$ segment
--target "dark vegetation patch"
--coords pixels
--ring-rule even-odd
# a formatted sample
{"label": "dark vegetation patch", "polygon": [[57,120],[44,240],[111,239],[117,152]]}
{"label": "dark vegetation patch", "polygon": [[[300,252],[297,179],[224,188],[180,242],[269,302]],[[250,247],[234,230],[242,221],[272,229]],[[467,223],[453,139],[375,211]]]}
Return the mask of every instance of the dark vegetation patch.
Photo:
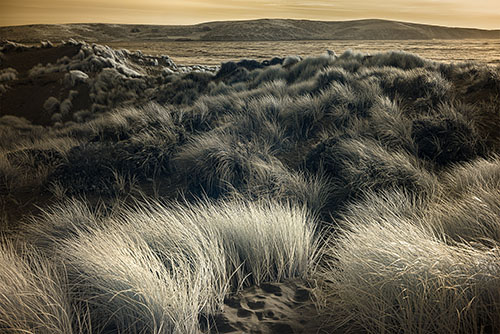
{"label": "dark vegetation patch", "polygon": [[192,104],[199,96],[207,93],[208,83],[212,80],[213,76],[212,74],[204,73],[190,73],[179,77],[167,77],[162,85],[157,88],[154,97],[156,101],[163,104],[167,103],[178,104]]}
{"label": "dark vegetation patch", "polygon": [[[13,170],[22,166],[26,175],[30,176],[29,166],[45,165],[44,172],[31,175],[44,192],[56,184],[68,194],[95,196],[116,195],[118,178],[126,179],[149,193],[153,184],[169,183],[169,195],[207,196],[217,198],[239,193],[256,198],[260,190],[268,196],[303,193],[304,188],[284,191],[283,187],[301,187],[317,175],[321,175],[317,196],[318,203],[305,202],[316,209],[323,205],[322,218],[328,220],[349,203],[356,201],[366,192],[401,189],[416,195],[429,192],[438,172],[449,166],[498,153],[500,141],[498,124],[490,120],[500,119],[497,96],[500,79],[497,69],[470,65],[446,65],[428,61],[412,54],[393,52],[370,55],[348,52],[337,57],[333,53],[303,59],[299,57],[275,58],[262,62],[251,60],[224,63],[215,75],[207,71],[181,69],[166,58],[153,58],[136,53],[72,41],[59,47],[40,50],[11,45],[3,52],[14,67],[16,55],[40,53],[44,61],[30,70],[30,80],[5,74],[5,78],[14,78],[1,101],[22,92],[22,79],[43,87],[37,91],[45,98],[39,112],[21,105],[20,111],[30,110],[28,114],[9,112],[28,119],[18,143],[5,141],[2,173],[4,181],[17,175]],[[20,131],[17,125],[6,123],[2,127],[5,139]],[[137,107],[147,101],[158,103],[145,109]],[[57,84],[58,95],[44,91]],[[40,130],[31,123],[53,124]],[[46,86],[40,83],[48,76],[55,76]],[[16,191],[12,184],[8,187],[10,196]],[[53,59],[58,49],[62,58]],[[55,149],[62,141],[68,143]]]}
{"label": "dark vegetation patch", "polygon": [[478,137],[473,128],[463,123],[453,119],[440,119],[432,118],[430,119],[421,119],[413,121],[412,128],[412,135],[414,138],[417,149],[417,153],[420,158],[426,159],[431,161],[438,165],[443,166],[454,163],[468,161],[483,154],[482,149],[478,142]]}
{"label": "dark vegetation patch", "polygon": [[48,182],[57,182],[66,189],[68,195],[91,193],[98,195],[113,195],[120,189],[116,189],[121,177],[130,182],[145,182],[161,175],[168,171],[168,159],[159,147],[139,145],[125,142],[111,143],[90,142],[70,149],[67,153],[66,160],[58,165],[48,178]]}
{"label": "dark vegetation patch", "polygon": [[329,176],[333,185],[329,205],[332,213],[337,214],[346,203],[358,200],[371,191],[377,193],[397,189],[403,190],[416,195],[424,196],[430,192],[436,180],[432,175],[419,165],[418,160],[406,153],[389,151],[379,144],[371,140],[343,137],[329,138],[321,142],[309,152],[306,158],[306,166],[314,173],[322,172]]}

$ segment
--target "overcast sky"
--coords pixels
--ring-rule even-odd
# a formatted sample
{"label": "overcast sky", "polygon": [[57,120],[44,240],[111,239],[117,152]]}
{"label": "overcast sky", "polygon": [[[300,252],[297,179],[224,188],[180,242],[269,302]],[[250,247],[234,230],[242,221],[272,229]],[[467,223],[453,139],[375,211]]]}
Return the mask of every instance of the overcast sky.
{"label": "overcast sky", "polygon": [[500,0],[396,0],[383,2],[375,0],[366,1],[356,0],[323,1],[317,0],[303,1],[281,0],[276,1],[256,0],[245,1],[239,0],[198,1],[190,0],[73,0],[0,0],[0,26],[40,23],[81,23],[86,22],[160,24],[190,24],[218,20],[236,20],[260,18],[285,18],[327,20],[346,20],[366,18],[378,18],[452,26],[500,29]]}

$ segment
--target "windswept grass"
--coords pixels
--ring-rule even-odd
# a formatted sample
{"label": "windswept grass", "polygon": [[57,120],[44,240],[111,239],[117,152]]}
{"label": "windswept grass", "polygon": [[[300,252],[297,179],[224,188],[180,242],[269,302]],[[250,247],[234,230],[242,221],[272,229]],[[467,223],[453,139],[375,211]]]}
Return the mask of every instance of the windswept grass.
{"label": "windswept grass", "polygon": [[16,244],[10,241],[3,239],[0,245],[0,298],[0,332],[5,333],[36,333],[47,334],[51,333],[68,334],[73,333],[73,323],[77,320],[70,299],[67,282],[65,275],[58,270],[57,264],[45,257],[38,251],[26,244]]}
{"label": "windswept grass", "polygon": [[40,247],[63,263],[68,276],[73,302],[80,307],[88,306],[90,320],[95,331],[129,333],[193,333],[199,331],[199,317],[213,315],[220,311],[225,294],[252,284],[281,281],[289,278],[308,277],[312,272],[319,246],[315,230],[315,220],[306,210],[294,206],[270,202],[263,204],[234,200],[220,203],[202,202],[187,207],[179,204],[164,205],[156,202],[147,202],[131,207],[120,207],[104,215],[91,212],[83,202],[72,202],[65,206],[74,208],[70,211],[59,208],[47,213],[34,225],[28,225],[28,240],[41,240]]}
{"label": "windswept grass", "polygon": [[474,162],[463,165],[450,170],[444,177],[444,185],[441,196],[431,204],[429,215],[433,227],[441,230],[454,241],[484,244],[494,248],[500,241],[500,163],[499,158],[489,160],[479,159]]}
{"label": "windswept grass", "polygon": [[[498,248],[485,249],[458,242],[449,243],[447,233],[436,232],[422,219],[418,219],[418,209],[411,209],[411,202],[395,204],[379,202],[366,202],[366,207],[356,207],[345,217],[343,234],[332,242],[325,254],[329,258],[323,272],[324,282],[322,299],[325,303],[322,310],[328,323],[324,326],[332,331],[337,330],[347,333],[492,333],[499,331],[500,293],[498,289],[500,272]],[[385,199],[399,201],[393,196]],[[377,210],[375,204],[383,205]]]}

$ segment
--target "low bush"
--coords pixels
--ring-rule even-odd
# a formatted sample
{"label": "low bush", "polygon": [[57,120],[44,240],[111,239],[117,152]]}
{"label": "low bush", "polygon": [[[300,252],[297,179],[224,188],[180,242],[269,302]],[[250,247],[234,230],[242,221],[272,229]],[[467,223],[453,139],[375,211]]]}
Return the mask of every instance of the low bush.
{"label": "low bush", "polygon": [[350,201],[359,200],[364,193],[370,191],[384,191],[392,189],[402,189],[410,193],[423,196],[432,191],[437,181],[435,176],[428,172],[411,156],[402,152],[390,152],[377,143],[371,140],[362,140],[339,136],[327,139],[314,147],[308,154],[306,160],[306,167],[312,172],[324,171],[325,175],[330,177],[335,186],[332,192],[330,206],[334,212]]}
{"label": "low bush", "polygon": [[415,143],[418,155],[420,158],[429,160],[440,166],[444,166],[459,162],[468,161],[482,154],[482,148],[479,142],[480,138],[477,134],[474,128],[464,122],[456,119],[423,118],[413,121],[411,133]]}

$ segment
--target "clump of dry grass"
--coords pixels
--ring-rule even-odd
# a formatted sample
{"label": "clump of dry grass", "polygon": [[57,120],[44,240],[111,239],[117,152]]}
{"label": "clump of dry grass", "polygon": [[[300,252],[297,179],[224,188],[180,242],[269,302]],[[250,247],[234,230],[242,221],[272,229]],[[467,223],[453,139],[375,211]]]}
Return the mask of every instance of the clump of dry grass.
{"label": "clump of dry grass", "polygon": [[[341,330],[346,333],[491,333],[500,330],[498,315],[500,311],[500,266],[498,248],[478,248],[462,243],[450,243],[445,234],[435,232],[423,220],[419,220],[419,209],[409,202],[399,201],[399,205],[389,204],[376,210],[382,215],[357,214],[363,207],[359,206],[344,218],[345,228],[341,236],[330,245],[322,275],[324,280],[323,295],[319,299],[325,303],[322,310],[326,320],[325,326],[331,330]],[[398,202],[397,193],[389,198]]]}
{"label": "clump of dry grass", "polygon": [[490,245],[496,245],[500,240],[500,161],[497,157],[489,159],[481,159],[452,168],[442,177],[443,185],[439,197],[434,200],[427,213],[429,223],[434,229],[441,231],[453,240]]}
{"label": "clump of dry grass", "polygon": [[29,226],[28,238],[46,240],[38,245],[53,257],[60,260],[66,267],[74,301],[80,307],[88,306],[90,320],[95,330],[112,331],[116,330],[122,333],[193,333],[199,330],[199,316],[213,314],[220,311],[226,292],[246,286],[298,277],[308,277],[315,262],[318,246],[314,220],[307,210],[294,206],[270,202],[260,204],[235,200],[220,203],[204,202],[186,206],[178,204],[164,205],[157,202],[145,202],[132,207],[119,207],[104,215],[90,211],[83,202],[68,203],[69,210],[56,209],[46,213],[38,223]]}
{"label": "clump of dry grass", "polygon": [[70,299],[66,277],[57,267],[56,263],[45,257],[35,249],[25,244],[15,244],[3,238],[0,243],[0,330],[4,333],[37,333],[46,334],[53,333],[68,334],[73,333],[73,323],[76,319]]}

